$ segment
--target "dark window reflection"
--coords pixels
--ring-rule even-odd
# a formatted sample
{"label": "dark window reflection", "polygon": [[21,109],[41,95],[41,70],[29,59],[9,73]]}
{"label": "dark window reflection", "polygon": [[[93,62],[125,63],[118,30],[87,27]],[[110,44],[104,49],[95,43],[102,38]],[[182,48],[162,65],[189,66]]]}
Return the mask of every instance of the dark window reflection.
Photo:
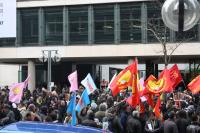
{"label": "dark window reflection", "polygon": [[169,32],[170,34],[169,30],[164,24],[162,20],[161,13],[161,5],[159,3],[153,2],[155,3],[148,3],[147,6],[147,17],[148,15],[147,21],[147,25],[148,29],[147,32],[148,38],[148,42],[160,42],[157,40],[165,41],[163,40],[169,41],[169,36],[170,38]]}
{"label": "dark window reflection", "polygon": [[95,34],[95,43],[114,43],[114,6],[112,5],[96,5],[98,6],[94,6],[94,12]]}
{"label": "dark window reflection", "polygon": [[38,9],[25,9],[27,10],[23,10],[21,11],[22,23],[22,45],[26,46],[29,45],[34,45],[38,44],[38,33],[39,35],[38,30]]}
{"label": "dark window reflection", "polygon": [[45,9],[45,40],[47,45],[62,45],[63,41],[62,42],[63,38],[63,16],[62,12],[63,14],[62,8],[48,8],[50,9]]}
{"label": "dark window reflection", "polygon": [[83,44],[88,43],[88,10],[87,6],[83,7],[70,7],[69,10],[69,29],[70,27],[69,32],[70,44]]}
{"label": "dark window reflection", "polygon": [[130,42],[134,42],[138,43],[141,42],[141,28],[137,28],[138,26],[140,27],[141,25],[141,4],[137,4],[127,3],[129,4],[124,4],[120,5],[120,14],[121,34],[121,42],[123,43]]}

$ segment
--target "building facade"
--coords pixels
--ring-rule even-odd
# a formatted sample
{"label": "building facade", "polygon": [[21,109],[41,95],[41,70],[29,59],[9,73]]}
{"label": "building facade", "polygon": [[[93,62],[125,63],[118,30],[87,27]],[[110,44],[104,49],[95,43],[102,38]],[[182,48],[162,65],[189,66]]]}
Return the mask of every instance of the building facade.
{"label": "building facade", "polygon": [[[148,74],[153,73],[159,68],[156,64],[163,63],[162,55],[163,56],[161,41],[155,36],[155,32],[161,40],[165,40],[169,48],[168,54],[170,54],[172,48],[176,46],[176,44],[181,43],[181,45],[175,50],[171,56],[171,63],[187,63],[195,61],[198,61],[200,48],[200,23],[190,30],[181,34],[173,31],[164,26],[161,16],[161,7],[162,3],[150,0],[74,0],[70,1],[64,0],[17,0],[17,38],[0,38],[0,62],[11,64],[21,64],[21,69],[23,73],[26,69],[32,78],[29,84],[29,88],[33,90],[36,84],[47,81],[47,63],[43,63],[38,60],[42,55],[42,51],[47,50],[56,50],[61,58],[61,61],[56,63],[52,63],[52,81],[66,83],[68,74],[77,69],[80,74],[79,80],[83,78],[90,71],[96,80],[98,80],[99,64],[128,64],[133,58],[137,57],[140,63],[146,64],[146,70]],[[27,73],[24,72],[22,80],[26,77]]]}

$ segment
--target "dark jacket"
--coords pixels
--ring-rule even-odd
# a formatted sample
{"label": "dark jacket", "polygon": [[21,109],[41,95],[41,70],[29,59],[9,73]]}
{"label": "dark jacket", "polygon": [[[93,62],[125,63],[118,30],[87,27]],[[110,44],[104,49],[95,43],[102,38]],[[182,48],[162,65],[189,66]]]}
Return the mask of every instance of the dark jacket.
{"label": "dark jacket", "polygon": [[178,133],[178,129],[176,123],[174,121],[170,120],[165,120],[164,123],[164,133]]}
{"label": "dark jacket", "polygon": [[92,120],[87,119],[83,121],[82,124],[82,125],[86,126],[95,127],[97,128],[98,126],[96,122]]}
{"label": "dark jacket", "polygon": [[142,133],[142,125],[140,121],[138,120],[140,119],[134,118],[134,117],[130,115],[127,120],[127,131],[126,129],[127,133]]}
{"label": "dark jacket", "polygon": [[187,125],[186,132],[187,133],[200,133],[200,127],[199,123],[195,122],[192,122],[188,127]]}
{"label": "dark jacket", "polygon": [[189,124],[190,123],[186,120],[188,119],[180,118],[178,119],[177,119],[176,123],[178,130],[179,133],[186,133],[186,129]]}

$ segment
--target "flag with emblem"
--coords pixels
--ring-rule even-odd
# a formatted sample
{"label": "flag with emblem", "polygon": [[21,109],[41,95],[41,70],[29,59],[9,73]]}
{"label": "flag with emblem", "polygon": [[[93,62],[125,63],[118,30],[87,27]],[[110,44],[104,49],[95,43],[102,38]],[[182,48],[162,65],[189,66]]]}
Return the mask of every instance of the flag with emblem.
{"label": "flag with emblem", "polygon": [[20,103],[21,100],[23,95],[23,90],[25,86],[25,83],[23,82],[19,83],[15,83],[12,85],[11,85],[9,93],[9,101],[13,103]]}
{"label": "flag with emblem", "polygon": [[89,95],[94,92],[97,88],[89,72],[88,74],[85,78],[85,79],[81,81],[81,84],[86,88],[87,92],[88,96]]}
{"label": "flag with emblem", "polygon": [[178,68],[177,64],[174,65],[169,69],[170,77],[172,83],[172,87],[173,89],[183,80],[180,72]]}
{"label": "flag with emblem", "polygon": [[168,69],[164,69],[161,73],[159,77],[159,79],[157,79],[152,75],[151,74],[145,82],[145,87],[146,87],[148,92],[152,94],[159,94],[163,92],[171,92],[173,90],[172,86],[172,82],[170,78],[169,70]]}
{"label": "flag with emblem", "polygon": [[78,84],[77,71],[75,71],[69,75],[68,78],[69,81],[71,86],[70,87],[70,92],[76,92],[74,91],[78,90]]}
{"label": "flag with emblem", "polygon": [[198,76],[191,81],[187,86],[193,94],[196,94],[200,92],[200,75]]}
{"label": "flag with emblem", "polygon": [[125,89],[130,86],[131,86],[132,82],[132,75],[134,67],[135,66],[133,62],[132,64],[127,67],[120,72],[111,83],[110,86],[110,88],[114,97],[115,96],[122,90]]}
{"label": "flag with emblem", "polygon": [[89,103],[90,105],[90,100],[88,94],[87,95],[87,90],[85,89],[82,94],[80,99],[79,100],[77,105],[76,106],[76,111],[80,112],[82,108],[88,105]]}

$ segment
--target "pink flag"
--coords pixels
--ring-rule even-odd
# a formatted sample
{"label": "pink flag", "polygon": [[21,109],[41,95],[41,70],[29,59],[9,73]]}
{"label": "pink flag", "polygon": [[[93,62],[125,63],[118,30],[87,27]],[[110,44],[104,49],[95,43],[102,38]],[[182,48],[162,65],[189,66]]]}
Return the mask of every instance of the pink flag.
{"label": "pink flag", "polygon": [[25,83],[23,82],[19,83],[17,83],[13,84],[10,88],[9,97],[9,101],[15,103],[20,103],[21,99],[23,95],[23,90],[25,86]]}
{"label": "pink flag", "polygon": [[24,82],[24,87],[25,89],[28,85],[28,83],[30,79],[30,75],[28,75],[28,76]]}
{"label": "pink flag", "polygon": [[76,92],[74,91],[78,90],[78,82],[77,75],[77,71],[75,71],[69,75],[68,78],[69,81],[71,86],[70,87],[70,92]]}

